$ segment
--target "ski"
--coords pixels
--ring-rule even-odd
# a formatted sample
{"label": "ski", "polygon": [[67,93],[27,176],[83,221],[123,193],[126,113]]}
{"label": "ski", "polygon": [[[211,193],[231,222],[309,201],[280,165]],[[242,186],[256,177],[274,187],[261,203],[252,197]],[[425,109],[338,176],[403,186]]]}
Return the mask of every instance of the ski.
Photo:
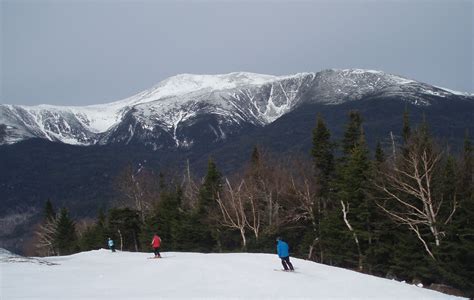
{"label": "ski", "polygon": [[297,273],[297,272],[293,270],[294,271],[289,270],[279,269],[274,269],[272,270],[277,271],[289,273]]}

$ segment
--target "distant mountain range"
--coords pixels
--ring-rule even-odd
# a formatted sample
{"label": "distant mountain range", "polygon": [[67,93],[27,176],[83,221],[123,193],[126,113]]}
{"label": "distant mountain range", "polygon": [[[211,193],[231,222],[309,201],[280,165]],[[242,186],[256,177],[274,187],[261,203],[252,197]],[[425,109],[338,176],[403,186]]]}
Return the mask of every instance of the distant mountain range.
{"label": "distant mountain range", "polygon": [[168,78],[155,86],[132,97],[112,103],[79,107],[42,105],[36,106],[0,105],[0,144],[11,144],[31,138],[39,138],[51,141],[77,145],[137,144],[148,145],[154,149],[179,148],[190,148],[199,143],[213,143],[225,141],[228,137],[237,135],[245,128],[266,126],[283,116],[307,104],[338,105],[371,97],[395,97],[413,105],[428,106],[432,104],[432,99],[450,99],[473,100],[474,96],[437,87],[394,75],[372,70],[348,69],[346,70],[326,70],[316,73],[302,73],[286,76],[274,76],[240,72],[221,75],[197,75],[183,74]]}
{"label": "distant mountain range", "polygon": [[337,142],[343,135],[348,111],[357,110],[363,115],[364,130],[369,146],[373,147],[378,140],[389,149],[391,143],[389,136],[391,131],[397,139],[401,132],[403,111],[408,110],[413,127],[426,119],[432,132],[441,144],[454,153],[461,148],[466,131],[474,135],[474,95],[456,92],[399,76],[371,70],[349,69],[345,70],[326,70],[316,73],[303,73],[286,76],[275,76],[246,73],[233,73],[222,75],[179,75],[166,79],[150,89],[123,100],[107,104],[79,107],[42,105],[34,106],[0,104],[0,247],[21,251],[22,239],[30,233],[46,200],[50,198],[55,205],[68,207],[75,217],[94,216],[101,205],[107,206],[116,196],[114,181],[118,173],[130,162],[134,167],[140,164],[166,173],[179,174],[188,162],[194,174],[203,175],[208,158],[213,157],[222,173],[229,174],[241,167],[249,159],[253,146],[259,145],[276,154],[302,155],[309,158],[311,135],[318,114],[324,117],[332,135],[332,140]]}

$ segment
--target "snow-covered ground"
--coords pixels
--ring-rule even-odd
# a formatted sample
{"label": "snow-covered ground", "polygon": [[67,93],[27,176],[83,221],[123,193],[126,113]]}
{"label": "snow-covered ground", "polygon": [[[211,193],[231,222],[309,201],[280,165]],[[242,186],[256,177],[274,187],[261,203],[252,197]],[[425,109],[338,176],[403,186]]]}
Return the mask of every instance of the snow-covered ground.
{"label": "snow-covered ground", "polygon": [[296,272],[290,273],[274,270],[282,268],[276,255],[242,253],[224,254],[176,253],[175,252],[163,253],[164,259],[146,259],[152,255],[147,253],[117,252],[113,253],[103,249],[69,256],[27,259],[0,251],[0,300],[25,299],[92,299],[151,299],[174,298],[188,299],[192,298],[219,299],[235,298],[248,299],[286,299],[293,298],[316,299],[461,299],[455,297],[407,284],[366,275],[299,259],[292,259]]}

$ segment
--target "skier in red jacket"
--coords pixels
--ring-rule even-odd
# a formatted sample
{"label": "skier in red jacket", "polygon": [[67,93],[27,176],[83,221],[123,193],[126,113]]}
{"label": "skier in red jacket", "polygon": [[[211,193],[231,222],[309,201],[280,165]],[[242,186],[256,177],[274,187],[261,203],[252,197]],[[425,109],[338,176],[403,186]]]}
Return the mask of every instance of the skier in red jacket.
{"label": "skier in red jacket", "polygon": [[151,247],[152,246],[154,250],[155,258],[161,258],[161,256],[159,252],[159,248],[161,245],[161,238],[155,233],[151,243]]}

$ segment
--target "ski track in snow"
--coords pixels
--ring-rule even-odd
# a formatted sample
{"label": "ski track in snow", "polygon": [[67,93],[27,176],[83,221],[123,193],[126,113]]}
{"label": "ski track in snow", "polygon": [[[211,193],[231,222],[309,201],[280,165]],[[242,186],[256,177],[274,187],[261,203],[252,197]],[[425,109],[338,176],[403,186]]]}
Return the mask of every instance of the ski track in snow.
{"label": "ski track in snow", "polygon": [[[308,299],[462,299],[411,285],[299,259],[292,258],[292,263],[297,269],[296,273],[274,272],[275,268],[281,268],[280,260],[273,254],[253,254],[249,253],[213,254],[167,252],[162,253],[164,259],[147,259],[153,254],[147,253],[115,252],[102,249],[76,254],[70,256],[26,259],[26,262],[18,262],[19,258],[12,260],[0,259],[1,277],[1,298],[10,300],[25,299],[43,300],[50,299],[86,299],[93,300],[112,299],[116,300],[127,299],[226,299],[288,299],[293,298]],[[37,263],[35,260],[43,261],[53,265]]]}

